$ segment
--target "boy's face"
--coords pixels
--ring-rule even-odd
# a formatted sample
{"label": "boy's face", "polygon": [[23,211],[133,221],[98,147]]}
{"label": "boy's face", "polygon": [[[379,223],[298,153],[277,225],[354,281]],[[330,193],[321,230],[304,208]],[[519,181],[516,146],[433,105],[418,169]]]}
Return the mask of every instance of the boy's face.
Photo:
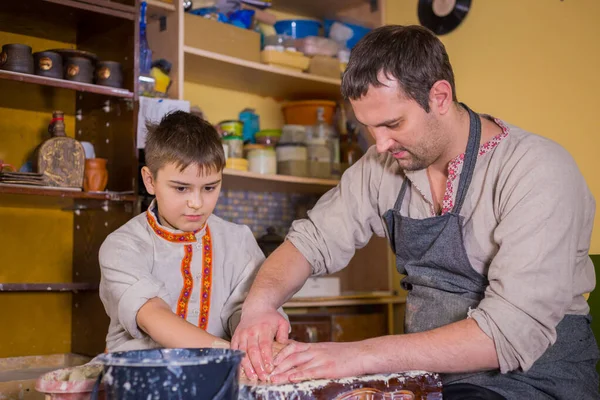
{"label": "boy's face", "polygon": [[155,195],[157,204],[160,221],[163,226],[188,232],[195,231],[201,229],[215,208],[220,193],[222,178],[222,171],[217,172],[199,168],[197,164],[191,164],[181,172],[176,164],[170,163],[159,169],[155,177],[147,167],[142,168],[143,181],[148,193]]}

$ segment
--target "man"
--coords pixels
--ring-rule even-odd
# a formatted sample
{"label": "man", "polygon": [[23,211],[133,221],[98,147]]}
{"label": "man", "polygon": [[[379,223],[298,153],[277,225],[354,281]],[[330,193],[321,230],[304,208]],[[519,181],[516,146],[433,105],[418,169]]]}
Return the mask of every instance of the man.
{"label": "man", "polygon": [[[423,27],[386,26],[372,31],[354,48],[342,85],[342,95],[351,102],[357,120],[367,128],[377,143],[345,173],[339,185],[323,196],[305,220],[295,221],[285,241],[263,264],[244,305],[240,324],[231,345],[248,352],[243,367],[248,375],[277,382],[423,369],[443,374],[444,398],[503,399],[598,398],[598,378],[595,367],[599,354],[590,326],[589,308],[583,295],[595,289],[595,273],[588,252],[596,204],[572,157],[556,143],[491,117],[477,114],[457,101],[453,72],[443,44]],[[290,344],[273,360],[270,350],[273,339],[285,343],[290,325],[275,311],[313,275],[336,272],[346,266],[356,249],[366,244],[373,233],[387,236],[396,255],[398,271],[407,275],[402,284],[408,292],[404,335],[388,336],[351,343]]]}

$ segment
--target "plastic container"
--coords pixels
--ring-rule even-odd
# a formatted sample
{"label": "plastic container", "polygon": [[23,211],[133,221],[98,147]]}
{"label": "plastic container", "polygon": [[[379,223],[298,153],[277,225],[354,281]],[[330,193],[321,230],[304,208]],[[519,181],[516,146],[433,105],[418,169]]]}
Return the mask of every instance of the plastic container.
{"label": "plastic container", "polygon": [[286,35],[274,34],[276,35],[268,35],[264,37],[263,50],[273,50],[282,52],[286,50],[290,50],[294,51],[296,50],[295,43],[295,39]]}
{"label": "plastic container", "polygon": [[263,149],[254,149],[248,152],[248,167],[249,171],[260,174],[277,174],[277,163],[276,152],[271,148],[267,148]]}
{"label": "plastic container", "polygon": [[286,35],[296,39],[299,39],[310,36],[319,36],[319,30],[321,26],[321,22],[315,20],[303,19],[291,19],[289,20],[282,20],[275,23],[274,28],[278,34]]}
{"label": "plastic container", "polygon": [[326,37],[330,37],[330,30],[333,23],[337,22],[351,29],[353,33],[352,37],[350,37],[346,43],[346,47],[351,50],[365,35],[371,31],[371,29],[363,26],[327,19],[324,19],[324,32]]}
{"label": "plastic container", "polygon": [[243,171],[248,171],[248,166],[249,164],[247,159],[241,158],[228,158],[226,161],[226,168],[231,169]]}
{"label": "plastic container", "polygon": [[[174,399],[195,398],[233,400],[238,398],[239,388],[238,382],[239,374],[239,365],[244,355],[241,351],[226,349],[201,348],[197,349],[153,349],[101,354],[97,358],[104,366],[104,385],[107,400],[117,399],[122,400],[145,399],[155,398]],[[92,400],[97,398],[93,392]]]}
{"label": "plastic container", "polygon": [[256,133],[255,137],[257,144],[261,144],[274,147],[279,141],[281,136],[281,130],[273,129],[268,130],[263,130]]}
{"label": "plastic container", "polygon": [[228,150],[228,158],[243,158],[243,140],[241,136],[224,136],[222,139],[223,143],[227,144]]}
{"label": "plastic container", "polygon": [[244,125],[241,121],[237,120],[226,120],[228,121],[223,121],[218,124],[218,126],[221,130],[227,136],[234,136],[243,137],[243,129]]}
{"label": "plastic container", "polygon": [[331,57],[336,56],[340,49],[339,44],[333,40],[325,37],[310,36],[300,39],[296,39],[295,44],[297,50],[308,56],[322,55]]}
{"label": "plastic container", "polygon": [[264,149],[268,147],[268,146],[261,144],[247,144],[243,146],[243,152],[244,158],[247,158],[250,151],[256,149]]}
{"label": "plastic container", "polygon": [[282,133],[280,143],[293,144],[306,144],[306,137],[307,133],[306,126],[302,125],[284,125],[282,129]]}
{"label": "plastic container", "polygon": [[285,103],[282,107],[285,123],[293,125],[315,125],[317,122],[317,110],[320,106],[324,108],[324,117],[325,121],[332,126],[336,104],[334,101],[322,100],[308,100],[306,101],[297,101]]}
{"label": "plastic container", "polygon": [[280,144],[276,147],[277,161],[306,161],[308,158],[308,153],[306,144],[292,143],[287,143],[285,144]]}

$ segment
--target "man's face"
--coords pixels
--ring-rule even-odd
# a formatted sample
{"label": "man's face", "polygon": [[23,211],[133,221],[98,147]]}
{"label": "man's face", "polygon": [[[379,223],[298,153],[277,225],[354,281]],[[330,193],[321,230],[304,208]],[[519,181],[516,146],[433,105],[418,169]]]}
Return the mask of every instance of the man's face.
{"label": "man's face", "polygon": [[367,93],[359,99],[351,101],[354,113],[359,122],[367,128],[374,139],[379,153],[390,152],[398,162],[402,169],[410,171],[425,169],[439,158],[448,142],[448,137],[444,133],[439,121],[433,112],[428,113],[415,101],[404,96],[396,80],[388,78],[382,74],[378,78],[385,85],[378,87],[370,86]]}
{"label": "man's face", "polygon": [[190,165],[182,171],[173,163],[162,166],[154,177],[146,166],[142,171],[143,179],[148,193],[155,195],[158,206],[158,212],[161,224],[167,227],[188,232],[192,232],[202,228],[213,211],[217,203],[221,187],[222,177],[222,171],[217,172],[206,169],[201,169],[195,164]]}

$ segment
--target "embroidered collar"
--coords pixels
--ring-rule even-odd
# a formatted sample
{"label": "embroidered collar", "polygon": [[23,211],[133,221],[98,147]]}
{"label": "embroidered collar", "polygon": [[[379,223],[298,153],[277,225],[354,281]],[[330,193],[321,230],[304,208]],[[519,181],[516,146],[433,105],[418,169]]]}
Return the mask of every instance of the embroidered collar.
{"label": "embroidered collar", "polygon": [[162,226],[158,221],[158,219],[154,212],[156,206],[155,199],[150,205],[146,213],[147,221],[149,225],[158,236],[172,243],[193,243],[197,242],[196,234],[204,230],[204,227],[194,232],[188,232],[178,231]]}

